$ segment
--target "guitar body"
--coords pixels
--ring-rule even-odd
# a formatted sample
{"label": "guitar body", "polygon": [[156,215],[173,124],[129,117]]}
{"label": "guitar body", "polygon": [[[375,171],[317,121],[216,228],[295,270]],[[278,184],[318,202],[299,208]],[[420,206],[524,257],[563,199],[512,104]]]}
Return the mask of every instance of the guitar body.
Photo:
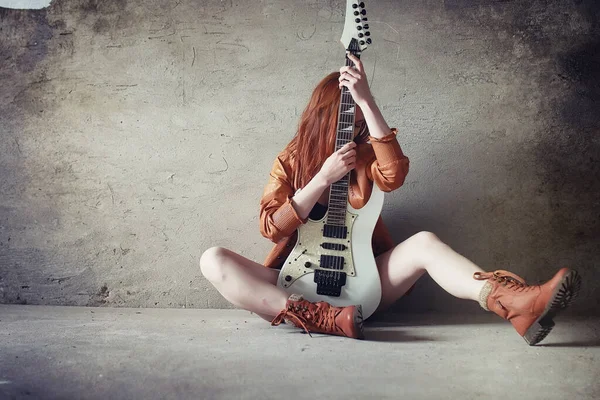
{"label": "guitar body", "polygon": [[[385,194],[374,184],[368,203],[360,209],[354,209],[348,202],[346,214],[346,224],[349,233],[345,239],[333,238],[324,238],[323,233],[327,218],[327,214],[319,221],[309,220],[298,229],[298,239],[296,244],[281,270],[278,280],[278,286],[291,294],[302,294],[308,301],[325,301],[335,306],[362,305],[363,315],[365,319],[374,313],[380,303],[381,295],[381,285],[378,271],[372,248],[372,237],[373,231],[382,209]],[[320,267],[321,256],[344,257],[343,268],[336,270],[346,274],[345,283],[341,288],[340,296],[319,294],[315,276],[317,270],[329,271]],[[345,250],[326,249],[321,246],[322,243],[333,243],[346,246]]]}

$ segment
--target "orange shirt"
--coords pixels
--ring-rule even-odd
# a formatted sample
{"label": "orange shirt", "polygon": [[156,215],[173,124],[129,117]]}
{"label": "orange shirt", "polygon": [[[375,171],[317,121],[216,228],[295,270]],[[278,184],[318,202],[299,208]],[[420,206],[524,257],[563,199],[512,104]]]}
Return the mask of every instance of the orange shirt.
{"label": "orange shirt", "polygon": [[[276,243],[267,256],[263,264],[270,268],[280,268],[294,246],[297,238],[297,228],[308,220],[300,218],[291,204],[291,200],[298,188],[297,182],[294,182],[294,166],[287,147],[276,158],[271,169],[269,181],[265,187],[260,203],[260,231],[262,235]],[[356,145],[357,157],[356,166],[351,172],[348,200],[355,209],[360,209],[368,202],[372,188],[373,181],[383,192],[389,192],[398,188],[403,184],[409,169],[409,159],[404,155],[396,138],[397,130],[392,128],[391,133],[380,139],[369,136],[369,142]],[[388,231],[380,216],[373,232],[372,244],[375,257],[393,248],[394,244]]]}

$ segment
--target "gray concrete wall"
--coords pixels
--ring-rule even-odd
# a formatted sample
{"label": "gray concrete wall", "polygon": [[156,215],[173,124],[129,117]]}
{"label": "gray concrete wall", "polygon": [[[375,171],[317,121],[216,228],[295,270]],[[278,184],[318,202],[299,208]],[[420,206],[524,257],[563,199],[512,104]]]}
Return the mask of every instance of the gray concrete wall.
{"label": "gray concrete wall", "polygon": [[[342,64],[343,5],[341,1],[210,1],[56,0],[44,11],[0,9],[0,303],[152,307],[225,307],[229,306],[202,277],[196,263],[203,250],[214,245],[226,246],[260,262],[272,245],[258,233],[258,202],[274,156],[293,136],[298,118],[315,83]],[[398,242],[421,230],[430,230],[485,269],[509,269],[534,282],[548,279],[559,266],[575,266],[584,276],[583,296],[572,312],[598,312],[599,215],[600,105],[600,8],[594,0],[497,2],[481,0],[415,1],[368,1],[373,44],[363,56],[375,96],[390,124],[400,129],[399,140],[412,164],[405,186],[387,197],[383,215]],[[398,303],[396,310],[470,311],[478,307],[451,298],[427,278],[419,282],[416,292]]]}

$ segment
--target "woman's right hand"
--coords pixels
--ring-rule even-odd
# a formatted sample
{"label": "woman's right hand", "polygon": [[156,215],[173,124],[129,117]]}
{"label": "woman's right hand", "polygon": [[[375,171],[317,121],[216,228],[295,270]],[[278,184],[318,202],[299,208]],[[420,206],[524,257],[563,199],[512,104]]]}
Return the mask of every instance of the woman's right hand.
{"label": "woman's right hand", "polygon": [[328,186],[338,181],[339,180],[355,167],[356,161],[356,142],[351,141],[330,156],[326,159],[318,174],[324,179]]}

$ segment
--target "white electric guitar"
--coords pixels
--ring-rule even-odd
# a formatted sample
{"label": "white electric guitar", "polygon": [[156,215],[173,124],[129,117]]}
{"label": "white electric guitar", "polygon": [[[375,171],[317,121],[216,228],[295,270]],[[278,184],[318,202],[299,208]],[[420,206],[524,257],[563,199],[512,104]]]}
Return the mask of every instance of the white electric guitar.
{"label": "white electric guitar", "polygon": [[[309,220],[298,229],[298,239],[291,253],[283,265],[278,278],[278,286],[290,293],[301,294],[309,301],[325,301],[335,306],[361,305],[364,319],[368,318],[377,308],[381,299],[381,284],[372,248],[372,235],[383,205],[384,194],[374,183],[370,198],[366,205],[360,209],[354,209],[348,202],[348,193],[350,178],[349,173],[330,187],[328,209],[326,215],[318,221]],[[358,57],[371,41],[364,3],[353,0],[347,0],[346,19],[341,41],[345,49]],[[341,93],[341,98],[336,136],[336,151],[353,140],[356,105],[348,89],[343,87]],[[346,57],[346,66],[354,66],[353,62]]]}

